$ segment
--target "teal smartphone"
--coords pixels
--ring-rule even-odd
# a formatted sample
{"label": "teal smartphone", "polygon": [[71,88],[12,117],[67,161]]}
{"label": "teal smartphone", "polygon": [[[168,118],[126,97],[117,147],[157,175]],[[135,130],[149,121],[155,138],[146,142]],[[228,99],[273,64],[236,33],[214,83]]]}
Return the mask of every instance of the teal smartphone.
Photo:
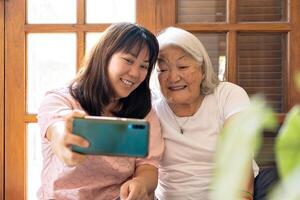
{"label": "teal smartphone", "polygon": [[89,147],[85,148],[74,145],[71,146],[71,149],[75,152],[83,154],[96,155],[124,156],[135,157],[146,157],[148,154],[149,132],[149,124],[146,120],[140,119],[123,118],[111,117],[102,117],[88,116],[84,118],[74,118],[72,130],[73,134],[79,135],[89,141]]}

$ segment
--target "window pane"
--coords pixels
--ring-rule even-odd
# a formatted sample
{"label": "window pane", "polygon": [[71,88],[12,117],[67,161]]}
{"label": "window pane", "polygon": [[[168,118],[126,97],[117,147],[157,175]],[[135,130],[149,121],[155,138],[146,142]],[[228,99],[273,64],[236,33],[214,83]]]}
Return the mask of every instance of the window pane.
{"label": "window pane", "polygon": [[74,0],[62,0],[64,1],[58,0],[28,0],[27,3],[27,22],[30,24],[52,24],[56,23],[60,24],[67,23],[72,23],[72,24],[76,23],[76,1]]}
{"label": "window pane", "polygon": [[89,23],[105,23],[128,22],[135,22],[136,20],[136,1],[134,0],[86,0],[86,22]]}
{"label": "window pane", "polygon": [[86,38],[85,51],[87,55],[99,39],[101,35],[101,33],[96,33],[97,32],[93,33],[88,33],[86,34]]}
{"label": "window pane", "polygon": [[27,78],[27,112],[32,113],[36,113],[39,105],[44,95],[47,90],[63,86],[69,82],[75,76],[76,70],[76,34],[29,34],[27,44],[28,67]]}
{"label": "window pane", "polygon": [[41,177],[40,179],[42,168],[42,162],[41,143],[41,139],[38,124],[32,124],[32,123],[27,125],[27,178],[27,199],[32,200],[37,200],[36,194],[38,189],[40,187],[41,181]]}
{"label": "window pane", "polygon": [[238,3],[238,21],[249,21],[253,22],[270,21],[285,21],[286,19],[287,9],[286,4],[286,0],[250,0],[252,1],[246,0],[239,0]]}
{"label": "window pane", "polygon": [[200,33],[198,33],[194,35],[200,39],[200,40],[203,44],[208,52],[210,58],[212,62],[215,72],[217,73],[220,80],[225,80],[226,78],[226,73],[225,75],[226,69],[226,33],[210,33],[206,34]]}
{"label": "window pane", "polygon": [[177,22],[180,23],[190,23],[209,22],[225,22],[226,18],[226,0],[177,0]]}
{"label": "window pane", "polygon": [[282,112],[284,108],[283,76],[283,70],[285,63],[285,51],[286,47],[285,40],[285,34],[279,33],[266,33],[248,34],[238,34],[238,84],[244,88],[248,93],[250,95],[257,93],[264,93],[269,104],[278,112]]}

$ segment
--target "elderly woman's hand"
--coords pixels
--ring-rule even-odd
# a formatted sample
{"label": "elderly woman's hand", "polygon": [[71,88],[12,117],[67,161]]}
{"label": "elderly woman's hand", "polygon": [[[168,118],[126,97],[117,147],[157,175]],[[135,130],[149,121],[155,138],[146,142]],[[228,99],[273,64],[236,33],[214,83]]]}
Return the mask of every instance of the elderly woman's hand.
{"label": "elderly woman's hand", "polygon": [[89,145],[88,141],[79,136],[72,134],[72,126],[73,118],[76,117],[82,117],[86,116],[86,113],[82,111],[75,110],[63,116],[64,120],[65,121],[60,121],[55,123],[49,127],[47,131],[46,136],[51,142],[53,152],[58,156],[60,160],[62,160],[65,164],[69,166],[73,166],[83,162],[86,156],[81,154],[76,153],[71,150],[71,145],[76,145],[82,147],[88,147]]}
{"label": "elderly woman's hand", "polygon": [[134,178],[126,182],[121,186],[120,193],[120,199],[123,200],[141,200],[141,199],[145,200],[149,200],[149,197],[147,191],[146,186],[144,182],[138,178]]}

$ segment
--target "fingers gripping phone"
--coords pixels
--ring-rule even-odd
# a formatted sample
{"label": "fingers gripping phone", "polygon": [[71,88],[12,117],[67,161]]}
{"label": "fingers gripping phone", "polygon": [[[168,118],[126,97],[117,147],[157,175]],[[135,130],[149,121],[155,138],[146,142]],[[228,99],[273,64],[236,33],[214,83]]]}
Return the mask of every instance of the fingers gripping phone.
{"label": "fingers gripping phone", "polygon": [[72,130],[73,134],[79,135],[89,141],[90,146],[86,148],[75,145],[71,147],[73,151],[84,154],[97,155],[125,156],[136,157],[146,157],[148,154],[149,132],[149,124],[146,120],[136,119],[123,118],[111,117],[100,117],[88,116],[84,118],[74,118]]}

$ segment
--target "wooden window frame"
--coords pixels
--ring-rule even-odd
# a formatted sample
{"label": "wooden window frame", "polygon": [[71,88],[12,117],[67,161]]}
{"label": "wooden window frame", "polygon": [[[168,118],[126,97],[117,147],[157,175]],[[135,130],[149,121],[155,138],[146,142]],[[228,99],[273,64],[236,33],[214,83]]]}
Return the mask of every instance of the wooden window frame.
{"label": "wooden window frame", "polygon": [[294,75],[296,71],[300,71],[300,57],[296,55],[300,53],[300,45],[291,45],[291,41],[295,44],[300,44],[300,13],[298,12],[300,9],[300,2],[297,0],[286,0],[289,8],[287,15],[287,22],[266,22],[262,23],[258,22],[237,22],[237,0],[227,0],[227,22],[205,23],[176,23],[176,0],[166,0],[162,1],[157,1],[156,32],[160,31],[164,28],[170,26],[175,26],[193,32],[227,32],[227,56],[228,60],[227,67],[227,75],[228,81],[236,83],[237,81],[237,35],[241,32],[274,32],[287,33],[287,57],[283,83],[285,96],[284,107],[285,105],[284,113],[277,113],[282,121],[284,114],[294,105],[300,102],[300,94],[297,90],[295,84],[295,79]]}
{"label": "wooden window frame", "polygon": [[[5,48],[5,72],[6,76],[3,80],[4,72],[0,71],[0,82],[5,81],[6,86],[5,91],[0,88],[0,92],[5,92],[5,102],[10,102],[3,105],[3,111],[0,107],[0,112],[4,117],[0,117],[0,128],[1,122],[5,123],[5,130],[4,134],[0,131],[0,153],[4,154],[4,159],[0,159],[4,166],[0,166],[0,171],[5,177],[0,177],[3,181],[0,180],[0,185],[3,189],[3,195],[0,199],[27,199],[26,160],[26,124],[37,122],[35,114],[30,114],[26,113],[26,58],[26,34],[31,33],[76,33],[77,37],[77,70],[84,55],[85,47],[85,32],[101,32],[107,28],[110,24],[85,24],[85,0],[77,0],[77,20],[76,24],[26,24],[26,0],[5,1],[5,8],[0,6],[0,11],[6,10],[5,19],[2,16],[3,11],[0,15],[0,29],[3,21],[6,28],[5,36],[7,40]],[[138,12],[136,17],[137,23],[143,25],[152,31],[155,31],[155,0],[136,0],[136,10],[143,10],[143,12]],[[0,66],[3,61],[1,56],[2,52],[0,51]],[[0,50],[3,43],[0,42]],[[1,107],[3,102],[1,100]],[[2,35],[0,34],[1,41]]]}
{"label": "wooden window frame", "polygon": [[4,34],[5,31],[4,26],[4,1],[0,0],[0,99],[1,97],[0,104],[0,199],[4,199],[4,87],[4,39],[5,41]]}
{"label": "wooden window frame", "polygon": [[[60,32],[64,33],[73,32],[77,33],[77,67],[84,54],[85,35],[86,30],[91,32],[104,30],[109,24],[100,24],[84,25],[84,0],[77,0],[77,5],[80,5],[77,10],[77,24],[46,25],[36,24],[28,25],[25,23],[26,1],[22,0],[6,1],[0,0],[0,97],[4,99],[0,99],[0,147],[0,199],[26,199],[26,134],[25,134],[26,123],[36,123],[36,115],[32,114],[26,114],[25,100],[26,96],[25,90],[26,84],[26,56],[25,45],[26,33]],[[227,32],[227,48],[228,66],[227,76],[229,81],[236,82],[237,73],[236,44],[237,32],[287,32],[287,51],[288,55],[287,59],[286,80],[284,81],[286,85],[286,94],[287,109],[289,109],[295,104],[300,102],[300,95],[296,90],[293,76],[300,67],[300,56],[296,55],[300,53],[300,45],[292,45],[300,43],[300,0],[288,0],[291,9],[288,13],[289,22],[269,23],[236,23],[236,14],[237,0],[228,0],[229,15],[226,23],[176,24],[176,0],[137,0],[137,10],[143,10],[142,14],[137,12],[137,22],[145,26],[152,31],[157,33],[163,28],[170,26],[176,26],[190,31],[201,32]],[[281,114],[279,118],[283,119],[284,114]]]}

